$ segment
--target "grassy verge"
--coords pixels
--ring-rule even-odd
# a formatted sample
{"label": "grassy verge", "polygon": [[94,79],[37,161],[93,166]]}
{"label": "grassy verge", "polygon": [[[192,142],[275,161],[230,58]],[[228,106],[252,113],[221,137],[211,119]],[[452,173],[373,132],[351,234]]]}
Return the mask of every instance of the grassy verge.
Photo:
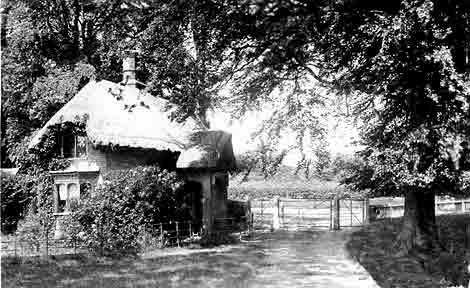
{"label": "grassy verge", "polygon": [[51,256],[47,258],[31,257],[2,259],[1,268],[1,287],[99,287],[103,288],[130,287],[241,287],[238,283],[245,285],[247,280],[253,272],[248,265],[241,265],[250,253],[241,247],[235,245],[206,249],[171,248],[151,252],[134,257],[122,257],[118,258],[102,257],[96,257],[89,255],[75,255]]}
{"label": "grassy verge", "polygon": [[395,244],[395,240],[400,230],[402,222],[401,218],[378,221],[352,234],[347,246],[349,252],[361,265],[365,267],[381,287],[444,287],[461,285],[467,287],[470,277],[467,268],[470,252],[466,243],[465,231],[466,225],[470,223],[470,215],[444,215],[436,217],[439,227],[440,239],[446,251],[441,253],[438,257],[429,256],[429,260],[423,261],[412,255],[400,256],[398,249]]}

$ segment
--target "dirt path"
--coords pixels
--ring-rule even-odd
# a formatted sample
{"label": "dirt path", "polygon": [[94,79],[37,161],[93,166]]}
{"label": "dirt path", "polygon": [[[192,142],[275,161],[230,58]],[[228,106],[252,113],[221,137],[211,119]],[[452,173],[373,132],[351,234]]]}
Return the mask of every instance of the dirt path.
{"label": "dirt path", "polygon": [[262,265],[257,268],[248,286],[253,287],[362,287],[379,287],[373,280],[364,268],[348,257],[344,244],[350,231],[327,232],[279,232],[261,235],[257,238],[262,241],[258,243],[246,243],[255,247],[265,255]]}
{"label": "dirt path", "polygon": [[336,232],[318,231],[316,232],[281,232],[258,234],[248,241],[235,245],[230,245],[209,249],[174,249],[156,250],[141,257],[121,259],[97,258],[86,256],[72,258],[68,257],[56,257],[46,260],[26,260],[14,262],[2,261],[2,287],[135,287],[255,287],[291,288],[298,287],[362,287],[378,287],[365,270],[348,257],[344,245],[350,232],[344,231]]}

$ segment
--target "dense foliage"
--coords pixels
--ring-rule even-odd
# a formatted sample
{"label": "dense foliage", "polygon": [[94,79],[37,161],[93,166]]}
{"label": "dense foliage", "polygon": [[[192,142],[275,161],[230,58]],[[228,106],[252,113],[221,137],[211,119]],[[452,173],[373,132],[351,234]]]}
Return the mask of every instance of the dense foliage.
{"label": "dense foliage", "polygon": [[24,186],[26,181],[25,177],[20,176],[16,177],[12,175],[4,173],[1,173],[1,217],[1,233],[9,233],[15,230],[19,221],[26,211],[26,207],[28,206],[31,196],[28,187]]}
{"label": "dense foliage", "polygon": [[38,129],[80,89],[90,80],[106,79],[117,82],[122,81],[122,59],[125,50],[138,50],[137,78],[140,87],[177,105],[172,117],[179,122],[193,116],[203,126],[208,126],[205,113],[213,104],[226,79],[235,72],[234,65],[239,64],[241,59],[227,50],[233,39],[241,39],[245,32],[237,28],[242,23],[233,9],[237,5],[214,1],[157,1],[124,0],[112,1],[78,0],[42,1],[2,1],[1,7],[2,19],[2,108],[1,118],[2,152],[2,166],[20,165],[15,160],[25,145],[24,139]]}
{"label": "dense foliage", "polygon": [[[269,135],[263,139],[270,150],[278,148],[280,136],[289,127],[297,131],[297,149],[303,150],[305,142],[320,138],[321,133],[308,134],[310,130],[320,132],[322,115],[318,111],[324,103],[335,107],[338,103],[346,106],[346,114],[355,116],[363,125],[364,159],[374,170],[374,177],[390,181],[377,181],[400,191],[409,186],[432,187],[445,193],[455,192],[460,178],[451,164],[464,134],[467,130],[468,99],[470,94],[465,60],[462,53],[470,44],[468,38],[468,22],[470,9],[468,5],[430,1],[394,1],[392,5],[373,5],[364,1],[338,1],[323,5],[318,3],[271,1],[256,2],[248,14],[256,15],[256,25],[247,32],[247,38],[235,43],[240,45],[250,43],[251,49],[244,50],[251,61],[245,74],[241,74],[234,91],[238,98],[230,103],[235,105],[234,111],[243,111],[243,107],[259,106],[267,101],[275,102],[280,107],[266,123],[262,132]],[[325,90],[338,95],[331,103]],[[303,158],[300,164],[308,167],[308,158]],[[427,158],[433,161],[421,161],[422,165],[417,170],[418,162]],[[266,29],[269,33],[261,36],[260,29]]]}
{"label": "dense foliage", "polygon": [[78,135],[84,132],[84,124],[83,120],[78,119],[74,124],[70,122],[51,126],[49,130],[44,136],[42,142],[31,151],[26,151],[26,147],[22,147],[21,152],[14,160],[20,164],[20,168],[15,178],[1,183],[2,191],[8,188],[10,184],[16,195],[21,195],[22,201],[8,201],[8,194],[2,192],[2,205],[7,210],[13,209],[21,214],[16,214],[19,220],[18,227],[18,232],[25,240],[36,244],[46,237],[46,233],[50,233],[54,220],[52,215],[53,209],[53,193],[54,189],[52,177],[49,175],[49,171],[63,170],[70,165],[70,161],[63,158],[60,152],[58,137],[58,130],[73,133]]}
{"label": "dense foliage", "polygon": [[156,238],[160,236],[159,223],[164,222],[188,220],[190,207],[182,190],[182,182],[174,172],[169,172],[156,167],[138,167],[133,169],[113,171],[104,175],[104,183],[100,185],[89,195],[81,198],[79,202],[72,205],[72,213],[69,219],[64,218],[66,231],[73,237],[78,237],[85,242],[87,246],[98,252],[114,251],[135,252],[142,248],[142,239]]}
{"label": "dense foliage", "polygon": [[462,197],[466,192],[462,168],[457,165],[461,141],[468,137],[470,98],[469,76],[465,69],[466,62],[458,57],[461,49],[469,46],[468,39],[460,33],[468,29],[469,10],[463,7],[453,8],[439,1],[402,1],[393,13],[372,10],[352,9],[346,5],[338,4],[327,9],[324,18],[329,27],[318,43],[320,61],[324,63],[320,69],[322,74],[331,79],[334,90],[349,96],[350,109],[362,123],[362,140],[365,148],[361,154],[363,163],[358,166],[356,175],[351,179],[358,186],[367,186],[377,195],[405,195],[405,207],[402,231],[397,241],[403,252],[419,251],[423,254],[437,255],[443,248],[439,243],[435,215],[435,194],[449,194]]}
{"label": "dense foliage", "polygon": [[[442,193],[453,193],[460,178],[454,163],[456,159],[455,151],[459,149],[459,143],[466,133],[468,124],[467,118],[470,93],[465,73],[457,70],[452,54],[451,46],[454,40],[452,33],[452,25],[447,18],[446,12],[439,11],[432,1],[412,2],[403,3],[398,13],[394,15],[384,15],[373,12],[366,13],[358,11],[346,14],[332,9],[327,15],[332,24],[324,49],[324,54],[336,60],[329,62],[331,66],[330,71],[342,72],[335,78],[341,88],[354,91],[354,111],[366,124],[363,129],[363,141],[368,146],[366,151],[362,154],[374,171],[373,177],[382,180],[374,181],[375,188],[383,190],[381,184],[391,186],[396,191],[403,190],[403,187],[415,186],[433,188]],[[346,26],[339,24],[346,21],[353,24]],[[376,75],[387,75],[380,78]]]}
{"label": "dense foliage", "polygon": [[[46,230],[48,230],[52,224],[52,214],[53,208],[52,204],[53,186],[53,181],[49,174],[50,170],[60,170],[65,168],[70,165],[70,161],[60,156],[55,132],[58,127],[52,127],[51,131],[47,135],[46,139],[37,149],[34,153],[28,153],[24,152],[16,158],[21,165],[21,168],[16,176],[2,175],[1,187],[2,223],[2,233],[15,231],[18,224],[18,231],[24,235],[32,235],[24,237],[28,241],[34,238],[42,239]],[[66,124],[63,128],[68,129]],[[40,233],[34,230],[43,231]]]}
{"label": "dense foliage", "polygon": [[[2,132],[5,150],[4,164],[16,164],[13,158],[21,139],[39,127],[89,79],[99,78],[120,81],[120,63],[123,49],[140,49],[140,79],[154,95],[168,98],[180,107],[173,116],[180,121],[191,115],[205,123],[205,111],[220,100],[226,100],[235,116],[268,103],[274,107],[274,112],[257,133],[265,152],[273,154],[284,132],[294,130],[298,142],[289,149],[298,149],[304,156],[298,165],[308,171],[312,163],[322,160],[322,151],[315,151],[321,144],[324,128],[320,120],[326,113],[318,108],[345,103],[353,113],[360,114],[368,124],[367,138],[375,145],[392,145],[411,155],[402,158],[409,163],[418,154],[414,142],[432,141],[424,139],[430,130],[440,139],[454,137],[455,132],[441,127],[456,127],[461,130],[461,121],[451,115],[460,115],[465,104],[462,74],[462,52],[468,44],[467,35],[468,7],[435,1],[394,1],[392,5],[369,5],[360,1],[345,1],[328,3],[304,1],[183,1],[155,3],[125,0],[111,2],[62,0],[58,1],[6,1],[3,5],[3,16],[7,23],[2,43],[4,50],[3,82]],[[325,91],[333,87],[341,96],[335,99],[328,98]],[[403,173],[402,164],[393,163],[393,155],[382,155],[395,167]],[[404,138],[390,123],[407,131]],[[454,177],[450,171],[439,171],[439,175]],[[279,151],[272,159],[282,158],[285,152]],[[231,93],[217,94],[222,89],[229,89]],[[389,137],[403,139],[401,144]],[[31,127],[25,126],[26,122],[36,123]],[[380,115],[377,120],[371,110]],[[381,141],[377,135],[385,135]]]}

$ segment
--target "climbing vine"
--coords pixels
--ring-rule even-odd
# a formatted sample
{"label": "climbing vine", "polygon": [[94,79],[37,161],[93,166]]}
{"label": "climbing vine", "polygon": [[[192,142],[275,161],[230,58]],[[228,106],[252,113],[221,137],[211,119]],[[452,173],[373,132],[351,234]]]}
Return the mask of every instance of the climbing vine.
{"label": "climbing vine", "polygon": [[60,135],[66,134],[85,135],[86,117],[78,117],[72,122],[65,122],[49,126],[39,142],[33,147],[25,148],[21,156],[17,159],[20,167],[17,177],[19,185],[18,189],[25,192],[28,196],[22,203],[21,211],[26,211],[17,217],[25,216],[23,220],[19,223],[19,232],[25,232],[42,229],[47,226],[51,226],[53,221],[52,217],[53,207],[52,195],[53,191],[53,181],[49,174],[49,171],[62,170],[71,165],[70,161],[62,156],[60,146]]}

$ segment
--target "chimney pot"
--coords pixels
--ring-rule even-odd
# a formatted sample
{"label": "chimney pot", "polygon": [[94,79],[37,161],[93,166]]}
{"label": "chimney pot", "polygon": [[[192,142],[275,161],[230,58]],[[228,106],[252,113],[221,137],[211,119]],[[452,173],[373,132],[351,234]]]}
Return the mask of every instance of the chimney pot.
{"label": "chimney pot", "polygon": [[123,62],[123,82],[126,86],[135,87],[136,87],[136,57],[137,51],[135,50],[126,50],[124,55]]}

